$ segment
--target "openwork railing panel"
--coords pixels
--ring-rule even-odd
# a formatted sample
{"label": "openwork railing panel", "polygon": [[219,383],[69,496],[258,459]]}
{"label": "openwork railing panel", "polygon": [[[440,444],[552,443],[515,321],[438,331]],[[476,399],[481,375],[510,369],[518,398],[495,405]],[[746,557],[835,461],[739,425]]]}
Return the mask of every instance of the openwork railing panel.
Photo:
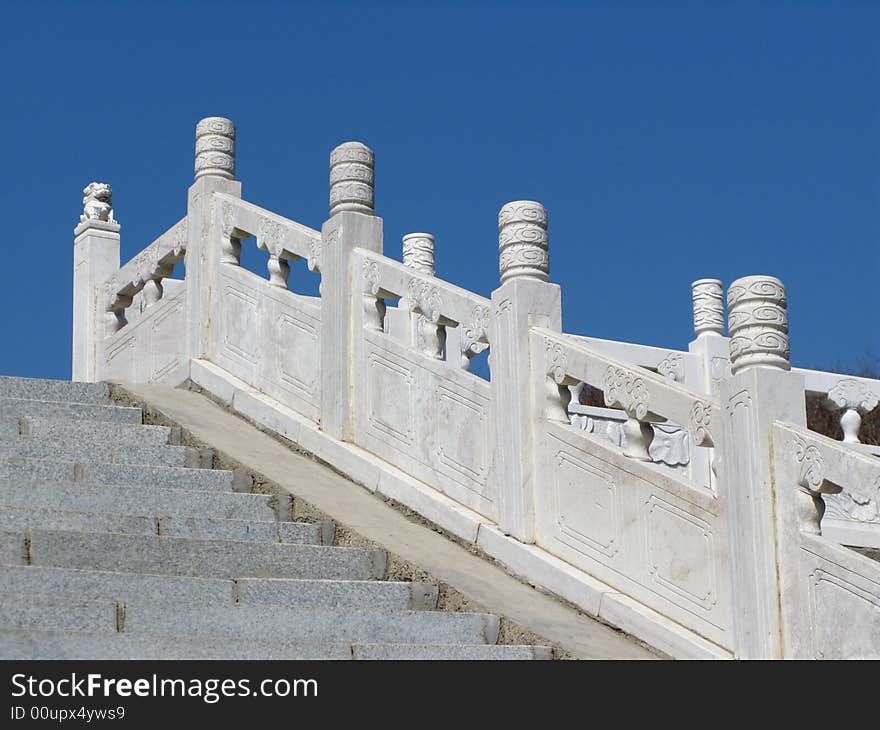
{"label": "openwork railing panel", "polygon": [[[723,646],[732,647],[726,526],[720,500],[708,490],[648,460],[644,429],[646,419],[672,418],[688,425],[700,445],[712,444],[712,413],[718,411],[718,402],[688,391],[664,377],[598,353],[579,339],[537,328],[532,330],[531,346],[536,365],[536,394],[540,393],[543,413],[536,442],[536,510],[537,544],[650,607]],[[569,425],[565,417],[566,384],[573,379],[601,386],[608,404],[624,409],[632,439],[627,448],[613,446],[608,440]]]}
{"label": "openwork railing panel", "polygon": [[[488,300],[441,280],[371,252],[357,251],[353,261],[353,273],[362,275],[365,301],[360,326],[356,329],[355,398],[360,404],[355,411],[355,442],[463,504],[491,518],[496,514],[495,484],[489,472],[491,461],[491,391],[488,382],[463,371],[464,348],[480,343],[488,345]],[[388,317],[379,316],[385,309],[376,307],[376,300],[402,297],[402,311],[411,326],[409,342],[387,331]],[[457,327],[466,331],[462,352],[452,355],[445,352],[446,327]]]}

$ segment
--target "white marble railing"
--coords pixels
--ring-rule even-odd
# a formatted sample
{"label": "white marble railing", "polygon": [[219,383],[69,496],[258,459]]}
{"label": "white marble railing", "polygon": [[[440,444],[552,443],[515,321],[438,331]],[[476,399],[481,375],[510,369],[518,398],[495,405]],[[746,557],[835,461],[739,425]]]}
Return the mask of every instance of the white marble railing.
{"label": "white marble railing", "polygon": [[833,658],[876,657],[880,654],[880,563],[840,546],[823,534],[823,516],[828,495],[845,494],[859,508],[877,512],[880,487],[880,460],[854,452],[838,442],[789,424],[774,423],[772,431],[777,530],[779,538],[780,632],[786,655],[801,658]]}
{"label": "white marble railing", "polygon": [[[303,445],[360,483],[415,510],[539,585],[678,656],[799,656],[807,650],[782,638],[793,618],[776,610],[783,599],[791,612],[818,596],[792,593],[786,581],[806,566],[775,549],[796,505],[776,496],[790,475],[777,443],[796,437],[828,454],[826,464],[852,464],[835,477],[842,488],[827,499],[826,535],[785,534],[784,541],[847,570],[845,580],[862,587],[845,595],[823,585],[820,631],[828,632],[816,653],[830,656],[828,625],[838,605],[875,654],[880,648],[865,622],[876,604],[874,564],[838,544],[880,545],[875,447],[857,443],[859,418],[876,405],[880,381],[790,368],[785,288],[773,277],[745,277],[728,287],[728,339],[721,282],[707,278],[693,283],[694,339],[685,351],[563,334],[560,287],[550,282],[547,213],[533,201],[513,201],[499,211],[499,284],[487,299],[434,276],[435,238],[426,232],[403,236],[403,263],[384,256],[383,220],[375,215],[373,153],[360,143],[344,143],[330,154],[330,215],[319,232],[241,199],[241,184],[234,179],[234,126],[227,120],[209,117],[197,126],[196,178],[187,197],[187,216],[124,267],[119,263],[119,224],[112,219],[109,185],[89,185],[74,248],[74,379],[111,379],[179,385],[189,378],[250,418]],[[804,391],[823,393],[841,415],[846,444],[805,432]],[[321,276],[319,298],[289,291],[290,263],[300,259]],[[268,257],[263,276],[241,268],[241,248],[252,237]],[[605,408],[569,402],[585,383],[602,392]],[[469,372],[472,358],[489,350],[490,379]],[[185,256],[186,280],[161,287],[179,257]],[[841,652],[859,654],[847,633]]]}
{"label": "white marble railing", "polygon": [[131,306],[134,296],[143,291],[144,306],[149,307],[162,299],[164,292],[162,283],[164,278],[170,277],[175,265],[184,258],[186,252],[187,222],[185,217],[173,226],[124,265],[106,284],[107,311],[114,313],[116,321],[110,320],[110,328],[118,330],[126,325],[125,309]]}

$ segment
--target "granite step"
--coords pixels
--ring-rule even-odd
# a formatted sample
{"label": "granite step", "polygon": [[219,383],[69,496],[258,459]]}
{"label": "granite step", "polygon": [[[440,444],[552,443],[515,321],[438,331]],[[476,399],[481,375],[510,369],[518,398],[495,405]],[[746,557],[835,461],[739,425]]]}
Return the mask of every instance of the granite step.
{"label": "granite step", "polygon": [[150,635],[112,634],[89,632],[77,633],[58,631],[0,631],[0,656],[21,660],[274,660],[376,660],[381,659],[474,660],[545,660],[551,658],[549,647],[477,644],[472,645],[382,644],[352,644],[337,642],[295,642],[240,640],[223,637],[171,637]]}
{"label": "granite step", "polygon": [[355,643],[421,643],[427,635],[437,644],[494,644],[498,639],[499,618],[489,614],[430,611],[398,611],[340,608],[256,606],[224,606],[213,604],[174,604],[171,611],[168,604],[148,601],[91,601],[52,596],[5,594],[0,597],[0,630],[38,630],[82,631],[169,636],[224,636],[241,639]]}
{"label": "granite step", "polygon": [[277,578],[379,579],[384,576],[386,556],[383,551],[358,548],[215,540],[198,540],[187,538],[39,530],[29,532],[30,542],[30,563],[34,565],[108,571],[227,578],[252,577]]}
{"label": "granite step", "polygon": [[243,639],[268,640],[279,637],[289,641],[325,641],[359,643],[423,643],[427,636],[436,644],[495,644],[498,635],[499,621],[497,617],[487,614],[433,611],[381,610],[350,608],[292,607],[240,605],[231,607],[203,604],[175,605],[172,612],[160,603],[127,601],[124,608],[123,632],[127,634],[155,634],[197,636],[228,636]]}
{"label": "granite step", "polygon": [[142,424],[143,414],[140,408],[121,406],[18,399],[5,397],[0,397],[0,417],[5,419],[26,417],[57,418],[135,424]]}
{"label": "granite step", "polygon": [[243,605],[255,605],[337,607],[394,610],[432,610],[436,608],[438,593],[438,586],[420,582],[367,581],[339,580],[292,580],[241,578],[236,581],[238,602]]}
{"label": "granite step", "polygon": [[9,455],[0,457],[0,480],[19,479],[27,481],[79,481],[120,486],[146,486],[175,489],[192,489],[200,491],[229,492],[250,492],[252,480],[245,474],[222,470],[181,467],[171,467],[142,464],[113,464],[90,462],[64,461]]}
{"label": "granite step", "polygon": [[149,600],[166,603],[210,603],[224,605],[308,606],[330,608],[362,608],[392,610],[433,610],[436,606],[438,588],[427,583],[409,582],[302,579],[231,579],[127,573],[32,566],[0,566],[0,593],[6,594],[51,596],[90,600],[130,601],[135,600]]}
{"label": "granite step", "polygon": [[317,642],[319,643],[240,640],[223,637],[196,637],[114,634],[103,632],[28,631],[0,630],[0,658],[23,660],[295,660],[352,660],[352,646],[347,643]]}
{"label": "granite step", "polygon": [[[88,444],[104,441],[110,443],[145,446],[180,445],[180,429],[176,427],[111,423],[99,421],[77,420],[58,418],[30,418],[22,417],[14,419],[19,428],[16,433],[34,438],[55,440],[67,443]],[[9,432],[0,428],[0,435],[5,435]]]}
{"label": "granite step", "polygon": [[12,398],[47,401],[55,401],[72,402],[84,404],[109,404],[109,386],[105,383],[93,383],[29,378],[10,376],[0,376],[0,398]]}
{"label": "granite step", "polygon": [[54,509],[77,512],[129,514],[138,516],[159,517],[174,515],[173,519],[200,518],[251,520],[256,521],[289,520],[292,514],[292,499],[279,496],[138,486],[97,485],[80,482],[36,482],[2,479],[0,483],[0,505],[32,509]]}
{"label": "granite step", "polygon": [[113,633],[117,631],[121,605],[113,601],[90,601],[38,595],[1,594],[0,599],[0,630],[36,630],[91,631]]}
{"label": "granite step", "polygon": [[552,660],[552,648],[544,646],[484,644],[461,645],[417,644],[354,644],[353,649],[353,658],[360,660],[475,660],[493,661],[506,660]]}
{"label": "granite step", "polygon": [[123,534],[156,535],[202,539],[225,539],[239,541],[258,541],[291,544],[333,544],[333,525],[326,523],[283,522],[273,520],[250,520],[152,515],[146,514],[141,506],[135,514],[120,513],[114,505],[114,513],[104,512],[74,511],[54,508],[10,507],[0,503],[0,529],[7,531],[23,531],[29,529],[38,529],[85,532],[109,532]]}
{"label": "granite step", "polygon": [[181,467],[210,468],[213,461],[213,452],[208,449],[199,449],[186,446],[173,445],[153,446],[110,441],[88,442],[67,442],[55,439],[49,440],[27,436],[21,436],[14,439],[0,440],[0,458],[9,457],[21,457],[59,461],[73,461],[83,463],[93,463]]}

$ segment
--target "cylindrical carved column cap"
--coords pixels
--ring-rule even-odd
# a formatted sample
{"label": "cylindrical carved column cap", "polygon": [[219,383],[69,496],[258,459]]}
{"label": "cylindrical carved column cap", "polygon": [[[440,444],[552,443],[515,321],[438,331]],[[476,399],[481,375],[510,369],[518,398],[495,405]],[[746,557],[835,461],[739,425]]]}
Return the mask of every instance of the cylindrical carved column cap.
{"label": "cylindrical carved column cap", "polygon": [[714,334],[723,335],[725,322],[723,302],[723,293],[722,280],[706,278],[697,280],[692,283],[692,290],[694,325],[694,332],[698,337],[705,334]]}
{"label": "cylindrical carved column cap", "polygon": [[345,142],[334,149],[330,156],[330,216],[342,211],[353,211],[372,215],[374,210],[374,152],[361,142]]}
{"label": "cylindrical carved column cap", "polygon": [[402,237],[403,259],[404,265],[420,272],[431,276],[435,276],[435,239],[432,234],[419,232],[407,234]]}
{"label": "cylindrical carved column cap", "polygon": [[729,286],[727,296],[731,370],[733,374],[751,367],[760,366],[790,370],[790,356],[786,293],[781,281],[773,276],[758,275],[739,278]]}
{"label": "cylindrical carved column cap", "polygon": [[195,163],[195,179],[205,176],[215,176],[230,179],[234,178],[235,172],[235,126],[231,120],[221,117],[208,117],[199,121],[196,128]]}
{"label": "cylindrical carved column cap", "polygon": [[499,263],[501,283],[517,277],[527,277],[549,282],[549,263],[548,218],[546,209],[539,203],[534,201],[513,201],[504,205],[499,211]]}

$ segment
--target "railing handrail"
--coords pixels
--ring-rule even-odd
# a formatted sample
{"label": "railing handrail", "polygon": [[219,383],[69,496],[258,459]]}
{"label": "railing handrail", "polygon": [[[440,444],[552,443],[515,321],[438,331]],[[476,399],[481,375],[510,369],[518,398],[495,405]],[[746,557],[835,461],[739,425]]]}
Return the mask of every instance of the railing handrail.
{"label": "railing handrail", "polygon": [[[570,335],[534,326],[530,332],[544,340],[545,349],[548,353],[548,373],[558,384],[565,384],[568,379],[604,385],[603,391],[607,405],[620,407],[639,421],[658,417],[676,422],[690,431],[697,446],[713,446],[711,422],[713,412],[718,413],[720,406],[718,401],[649,370],[608,356]],[[622,389],[617,386],[621,383],[625,384]]]}

